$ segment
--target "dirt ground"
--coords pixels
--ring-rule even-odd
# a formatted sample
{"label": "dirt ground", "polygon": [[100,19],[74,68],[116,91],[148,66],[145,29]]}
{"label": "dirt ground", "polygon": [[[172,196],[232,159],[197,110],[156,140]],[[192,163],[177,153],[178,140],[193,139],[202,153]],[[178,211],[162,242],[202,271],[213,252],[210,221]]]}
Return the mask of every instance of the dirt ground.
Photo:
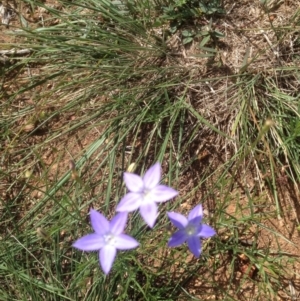
{"label": "dirt ground", "polygon": [[[226,6],[227,16],[216,21],[215,28],[226,35],[226,41],[220,51],[220,62],[224,68],[216,70],[197,56],[197,49],[192,45],[184,46],[177,41],[176,50],[182,53],[181,63],[185,65],[203,64],[202,75],[209,77],[218,76],[226,74],[236,74],[240,69],[246,56],[249,63],[248,70],[254,73],[264,72],[268,74],[279,64],[287,66],[294,64],[290,55],[297,32],[296,31],[278,45],[274,32],[269,30],[270,25],[275,26],[286,25],[300,5],[300,1],[279,1],[279,5],[272,4],[266,8],[257,1],[227,1]],[[300,203],[299,187],[291,183],[285,175],[284,170],[278,175],[277,183],[281,209],[280,216],[276,216],[275,200],[268,188],[256,178],[268,177],[268,175],[258,175],[255,166],[247,169],[247,173],[238,180],[242,184],[232,189],[232,201],[225,211],[230,215],[239,218],[249,215],[249,210],[244,210],[242,206],[248,202],[244,187],[249,191],[255,191],[258,204],[255,209],[257,215],[270,212],[264,219],[264,227],[281,234],[281,237],[275,237],[270,230],[260,228],[257,248],[267,248],[292,257],[299,257],[300,237],[299,227]],[[25,203],[20,210],[25,212],[41,198],[46,187],[70,169],[70,161],[84,153],[86,147],[99,136],[99,132],[103,130],[96,126],[88,131],[83,127],[76,132],[58,138],[45,145],[42,150],[41,159],[47,170],[46,176],[48,183],[40,181],[41,169],[34,158],[28,159],[31,166],[30,172],[34,174],[31,185],[37,186],[37,190],[32,191],[30,197],[32,204]],[[48,22],[48,15],[45,9],[38,7],[30,7],[21,2],[8,1],[1,4],[8,9],[9,26],[1,25],[0,30],[0,64],[10,60],[10,54],[6,52],[12,48],[9,44],[18,44],[18,39],[11,35],[11,31],[17,30],[22,21],[33,26],[41,26],[58,24],[59,20],[52,19]],[[220,269],[214,276],[220,285],[224,283],[224,291],[230,281],[234,293],[241,284],[240,293],[236,297],[240,300],[263,300],[258,294],[258,285],[253,282],[247,282],[247,286],[241,285],[245,273],[255,273],[255,267],[252,268],[248,258],[243,254],[238,254],[235,280],[229,281],[227,272]],[[37,125],[24,118],[16,119],[16,126],[26,139],[20,139],[17,144],[20,147],[31,147],[40,142],[47,139],[49,132],[57,130],[67,123],[77,123],[81,116],[76,112],[70,112],[52,119],[47,125],[47,130],[42,129],[38,134],[28,135]],[[226,154],[224,149],[209,150],[201,141],[196,147],[199,151],[198,166],[191,167],[183,178],[181,188],[187,191],[195,184],[195,170],[200,167],[221,165],[220,157],[225,158]],[[296,300],[300,298],[300,261],[286,262],[286,278],[282,279],[287,291],[282,291],[275,300]],[[213,287],[209,287],[203,292],[203,277],[189,281],[189,293],[196,296],[202,300],[220,300]],[[15,101],[14,105],[18,108],[29,106],[34,102],[34,95],[42,90],[51,90],[51,82],[26,92]],[[17,79],[12,77],[6,79],[2,88],[8,94],[19,89],[24,83],[28,70],[18,73]],[[190,210],[205,193],[206,187],[202,191],[197,192],[189,202],[182,205],[182,210]],[[88,200],[98,190],[104,188],[96,186],[97,178],[91,185],[92,189],[84,197]],[[258,226],[252,225],[248,230],[248,236],[244,239],[251,239],[256,235]],[[57,9],[64,9],[58,2],[45,0],[44,4]],[[213,211],[216,199],[212,198],[207,200],[205,205],[209,211]],[[226,83],[224,82],[215,86],[207,87],[207,91],[222,89]],[[19,155],[14,153],[10,157],[10,163],[21,159]],[[55,105],[45,105],[42,111],[55,110]],[[38,74],[39,66],[30,68],[33,74]],[[18,194],[18,185],[8,193]],[[294,289],[294,299],[286,293]],[[258,55],[259,59],[252,65],[251,60]],[[204,141],[209,141],[211,137],[201,137]],[[218,109],[211,108],[211,114]]]}

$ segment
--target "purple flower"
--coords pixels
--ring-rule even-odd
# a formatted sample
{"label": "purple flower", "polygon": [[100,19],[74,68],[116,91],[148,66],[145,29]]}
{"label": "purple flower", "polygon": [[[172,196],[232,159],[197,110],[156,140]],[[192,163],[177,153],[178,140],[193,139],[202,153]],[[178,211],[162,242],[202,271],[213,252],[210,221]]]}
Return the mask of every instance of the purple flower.
{"label": "purple flower", "polygon": [[180,245],[187,241],[188,246],[191,252],[198,258],[201,252],[201,246],[200,237],[205,238],[213,237],[216,233],[214,229],[207,225],[201,224],[203,213],[202,205],[198,205],[193,209],[191,210],[187,218],[179,213],[173,212],[169,212],[167,213],[170,220],[179,230],[173,234],[168,243],[168,247],[175,247]]}
{"label": "purple flower", "polygon": [[124,174],[124,180],[127,187],[129,191],[121,200],[117,207],[117,211],[122,212],[131,212],[139,208],[141,215],[146,223],[151,227],[153,227],[158,214],[157,213],[157,207],[156,203],[164,202],[169,200],[176,196],[178,192],[172,188],[164,185],[159,185],[161,178],[161,166],[159,162],[157,162],[145,173],[143,177],[141,177],[135,174],[126,172]]}
{"label": "purple flower", "polygon": [[134,238],[123,233],[127,219],[127,213],[120,213],[115,216],[110,222],[100,213],[92,209],[91,208],[90,213],[91,223],[95,233],[89,234],[77,240],[72,246],[83,251],[99,251],[99,256],[101,267],[105,274],[108,274],[111,268],[115,258],[117,250],[124,250],[136,248],[139,244]]}

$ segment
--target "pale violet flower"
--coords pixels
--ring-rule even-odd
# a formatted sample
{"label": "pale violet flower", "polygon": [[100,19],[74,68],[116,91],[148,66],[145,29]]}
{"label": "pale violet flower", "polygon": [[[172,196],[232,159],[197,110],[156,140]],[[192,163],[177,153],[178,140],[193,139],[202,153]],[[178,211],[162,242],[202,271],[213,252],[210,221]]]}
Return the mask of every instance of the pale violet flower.
{"label": "pale violet flower", "polygon": [[129,191],[121,200],[117,207],[117,211],[122,212],[131,212],[135,210],[139,209],[141,215],[144,220],[150,227],[154,226],[157,216],[157,207],[156,203],[164,202],[169,200],[176,196],[178,192],[172,188],[164,185],[160,185],[161,175],[161,166],[159,162],[157,162],[145,173],[143,177],[132,173],[124,172],[124,181]]}
{"label": "pale violet flower", "polygon": [[127,213],[120,213],[115,216],[110,222],[100,213],[92,209],[90,211],[91,224],[93,229],[96,233],[89,234],[77,240],[72,246],[83,251],[99,251],[99,256],[101,267],[105,274],[108,274],[111,268],[115,258],[117,250],[124,250],[136,248],[139,244],[134,238],[123,233],[127,220]]}
{"label": "pale violet flower", "polygon": [[179,213],[173,212],[169,212],[167,213],[170,220],[179,230],[173,234],[168,243],[168,247],[175,247],[180,245],[186,242],[191,252],[198,258],[201,252],[201,243],[200,238],[208,238],[214,236],[216,233],[214,229],[207,225],[200,223],[202,222],[203,212],[202,205],[198,205],[193,209],[191,210],[187,218]]}

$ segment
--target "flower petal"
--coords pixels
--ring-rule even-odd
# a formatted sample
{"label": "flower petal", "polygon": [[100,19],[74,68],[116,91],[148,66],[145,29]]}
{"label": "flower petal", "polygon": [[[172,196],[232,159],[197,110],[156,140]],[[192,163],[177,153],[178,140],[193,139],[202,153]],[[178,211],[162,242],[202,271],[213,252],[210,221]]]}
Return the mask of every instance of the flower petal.
{"label": "flower petal", "polygon": [[125,234],[122,234],[117,237],[116,236],[116,240],[115,247],[120,250],[124,250],[136,248],[140,244],[134,238],[130,236]]}
{"label": "flower petal", "polygon": [[154,226],[157,216],[157,205],[154,203],[149,203],[144,205],[143,204],[140,208],[140,211],[141,215],[146,223],[148,224],[148,226],[152,228]]}
{"label": "flower petal", "polygon": [[90,212],[90,214],[91,224],[94,230],[97,234],[102,235],[108,232],[109,230],[109,223],[107,219],[102,214],[95,210],[91,209]]}
{"label": "flower petal", "polygon": [[161,164],[158,162],[156,163],[146,171],[143,178],[144,186],[146,189],[150,190],[159,184],[161,177]]}
{"label": "flower petal", "polygon": [[176,247],[182,244],[186,241],[188,237],[185,232],[184,230],[179,230],[173,234],[169,240],[168,245],[170,247]]}
{"label": "flower petal", "polygon": [[216,231],[211,227],[207,225],[203,224],[202,225],[201,230],[198,235],[199,236],[203,238],[208,238],[213,236],[216,235]]}
{"label": "flower petal", "polygon": [[129,192],[122,198],[116,209],[119,212],[130,212],[135,210],[139,208],[143,199],[142,195],[138,193],[133,192]]}
{"label": "flower petal", "polygon": [[191,221],[192,221],[193,225],[195,223],[200,223],[202,219],[203,215],[203,209],[201,204],[198,205],[191,210],[188,216],[188,220]]}
{"label": "flower petal", "polygon": [[177,191],[170,187],[163,185],[158,185],[151,190],[151,198],[156,202],[164,202],[169,200],[173,198],[178,195],[178,191]]}
{"label": "flower petal", "polygon": [[174,212],[167,212],[167,214],[170,220],[174,226],[180,229],[184,229],[187,226],[188,222],[186,217],[178,213]]}
{"label": "flower petal", "polygon": [[123,178],[126,186],[130,192],[142,192],[144,189],[144,183],[141,177],[138,175],[132,173],[124,172]]}
{"label": "flower petal", "polygon": [[96,251],[101,249],[105,244],[103,237],[101,235],[94,233],[93,233],[85,236],[84,236],[73,243],[73,247],[83,251]]}
{"label": "flower petal", "polygon": [[201,251],[201,244],[200,240],[197,236],[193,236],[188,238],[187,243],[190,250],[195,256],[195,257],[199,258]]}
{"label": "flower petal", "polygon": [[106,246],[100,250],[99,255],[100,262],[102,269],[106,275],[108,274],[111,268],[117,253],[116,248],[112,246],[108,245]]}
{"label": "flower petal", "polygon": [[111,220],[110,225],[110,230],[114,235],[118,235],[122,233],[124,230],[127,220],[128,213],[126,212],[123,212],[119,213]]}

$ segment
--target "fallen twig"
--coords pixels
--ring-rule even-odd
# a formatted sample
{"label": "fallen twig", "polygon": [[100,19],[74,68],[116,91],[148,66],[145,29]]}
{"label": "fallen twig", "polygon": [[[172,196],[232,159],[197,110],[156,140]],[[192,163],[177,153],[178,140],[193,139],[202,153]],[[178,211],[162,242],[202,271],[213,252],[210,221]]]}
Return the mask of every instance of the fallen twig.
{"label": "fallen twig", "polygon": [[12,55],[16,54],[17,55],[29,54],[34,50],[32,49],[18,49],[12,48],[14,49],[6,50],[0,50],[0,55]]}

